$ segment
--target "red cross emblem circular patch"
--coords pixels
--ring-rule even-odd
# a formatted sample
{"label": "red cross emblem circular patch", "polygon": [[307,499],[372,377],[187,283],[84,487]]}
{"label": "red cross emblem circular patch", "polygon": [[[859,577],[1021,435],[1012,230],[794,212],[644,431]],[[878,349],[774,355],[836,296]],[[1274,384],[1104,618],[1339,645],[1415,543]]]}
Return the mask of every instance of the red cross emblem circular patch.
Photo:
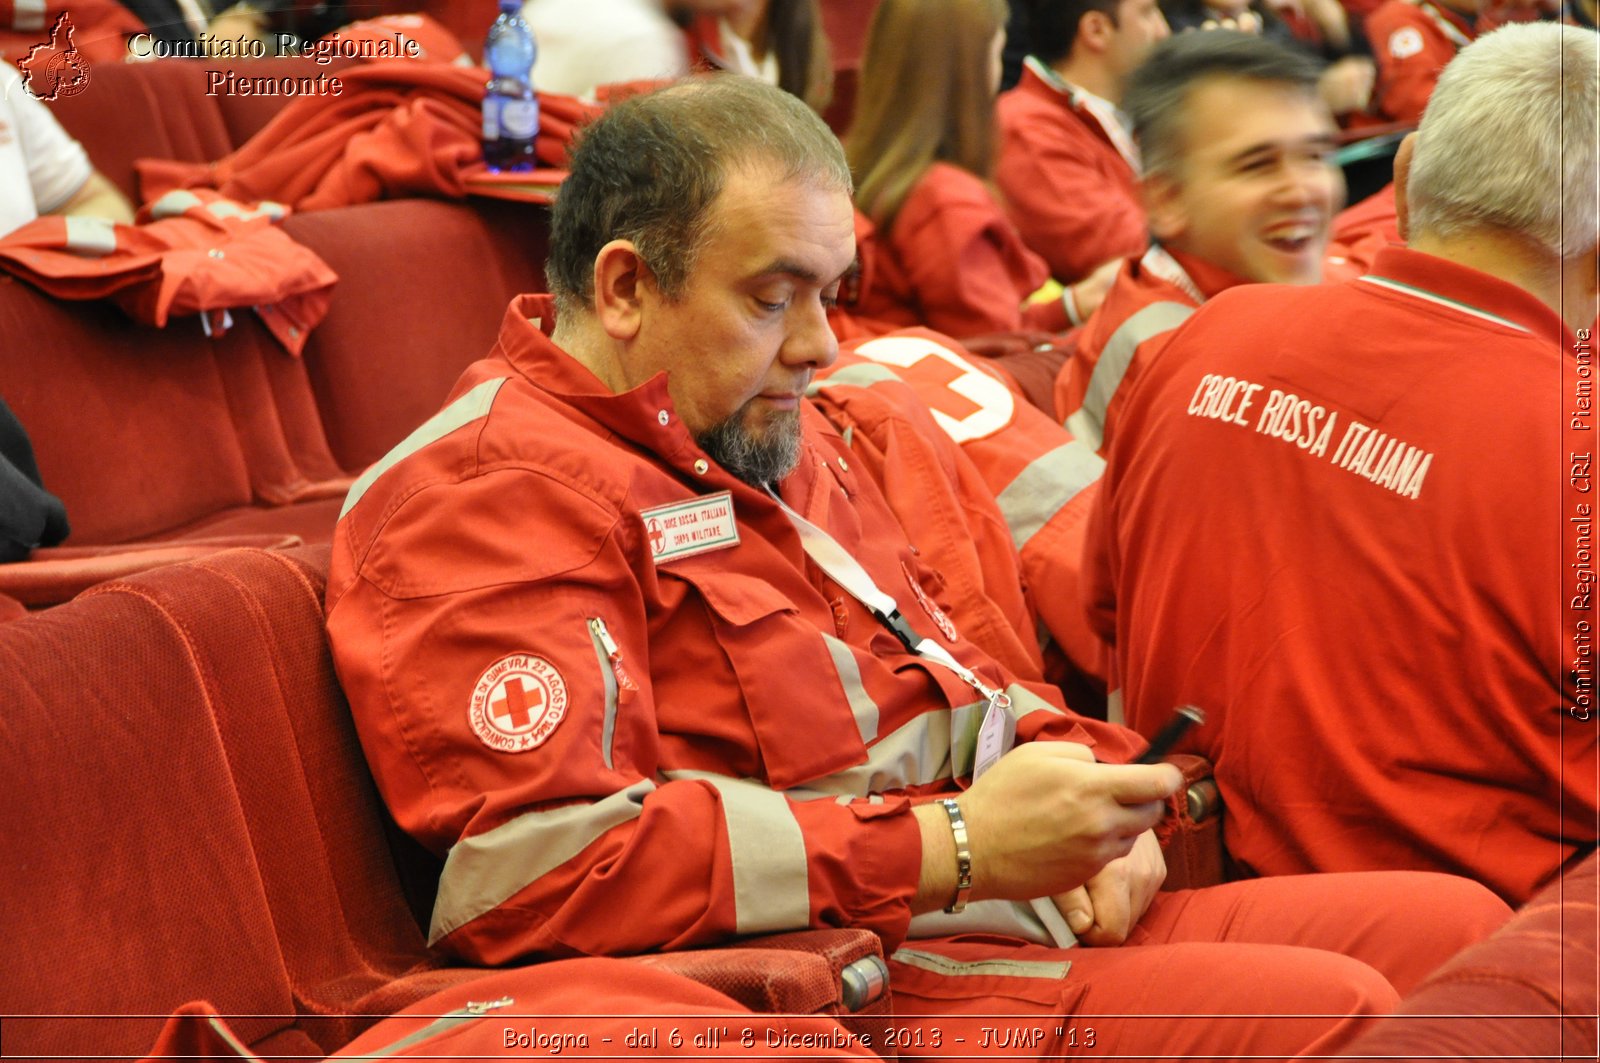
{"label": "red cross emblem circular patch", "polygon": [[474,733],[488,748],[505,753],[518,753],[536,748],[548,739],[565,716],[568,697],[564,680],[553,665],[540,657],[518,653],[501,658],[481,675],[474,688],[469,709],[469,722]]}

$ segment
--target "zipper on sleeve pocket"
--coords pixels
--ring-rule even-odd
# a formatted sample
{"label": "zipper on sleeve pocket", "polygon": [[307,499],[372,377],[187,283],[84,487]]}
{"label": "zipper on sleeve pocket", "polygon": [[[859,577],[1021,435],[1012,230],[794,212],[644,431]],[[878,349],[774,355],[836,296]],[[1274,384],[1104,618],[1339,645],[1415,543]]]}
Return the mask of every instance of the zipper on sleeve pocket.
{"label": "zipper on sleeve pocket", "polygon": [[587,621],[601,671],[605,694],[605,713],[602,732],[602,750],[605,766],[609,769],[614,768],[612,752],[618,704],[628,704],[640,689],[623,663],[622,654],[602,619],[595,617]]}

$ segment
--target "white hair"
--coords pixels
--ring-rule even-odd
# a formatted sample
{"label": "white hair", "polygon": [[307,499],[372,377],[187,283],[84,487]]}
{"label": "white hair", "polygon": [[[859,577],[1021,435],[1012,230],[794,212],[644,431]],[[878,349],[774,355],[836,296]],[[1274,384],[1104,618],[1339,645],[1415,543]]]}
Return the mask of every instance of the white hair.
{"label": "white hair", "polygon": [[1488,226],[1523,234],[1564,258],[1589,251],[1600,239],[1600,222],[1597,218],[1597,93],[1600,89],[1600,68],[1594,31],[1547,22],[1503,26],[1472,43],[1445,68],[1422,117],[1409,174],[1407,197],[1410,231],[1448,238]]}

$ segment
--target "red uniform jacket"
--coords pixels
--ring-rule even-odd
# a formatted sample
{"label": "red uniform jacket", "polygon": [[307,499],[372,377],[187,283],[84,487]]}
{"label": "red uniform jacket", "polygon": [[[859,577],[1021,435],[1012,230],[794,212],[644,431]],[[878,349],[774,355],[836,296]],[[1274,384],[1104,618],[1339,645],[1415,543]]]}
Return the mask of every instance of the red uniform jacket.
{"label": "red uniform jacket", "polygon": [[1103,262],[1141,253],[1149,243],[1134,170],[1114,146],[1096,118],[1074,103],[1073,97],[1049,85],[1031,69],[1024,69],[1019,85],[1002,94],[996,107],[1001,140],[995,177],[1011,217],[1026,244],[1045,259],[1054,277],[1066,285],[1082,279]]}
{"label": "red uniform jacket", "polygon": [[[1033,611],[1064,655],[1081,672],[1102,685],[1108,678],[1107,646],[1087,626],[1080,602],[1080,572],[1084,529],[1094,485],[1104,467],[1101,459],[1038,409],[1017,398],[983,359],[972,357],[948,338],[921,329],[848,345],[824,381],[872,385],[890,376],[907,383],[936,423],[976,469],[999,508],[1008,533],[1003,543],[973,543],[983,557],[1002,546],[1009,557],[1020,556],[1021,578]],[[929,521],[928,509],[909,498],[911,513],[901,520]],[[1005,581],[1000,557],[982,566],[997,575],[986,586]],[[937,498],[937,484],[914,489]],[[990,594],[1005,603],[1003,591]]]}
{"label": "red uniform jacket", "polygon": [[[332,651],[378,784],[399,824],[446,858],[430,938],[473,962],[692,947],[751,933],[846,924],[876,930],[891,947],[906,933],[921,851],[910,798],[954,791],[971,768],[983,703],[954,673],[915,656],[811,561],[779,504],[709,461],[677,417],[663,375],[616,395],[529,322],[553,323],[549,298],[525,297],[510,307],[497,349],[466,372],[446,407],[356,483],[335,531],[328,599]],[[801,463],[778,487],[787,503],[839,540],[920,631],[1012,696],[1019,740],[1053,737],[1095,742],[1101,759],[1126,760],[1140,745],[1130,731],[1065,714],[1051,689],[1023,687],[969,641],[946,638],[933,603],[914,588],[935,586],[875,486],[851,466],[849,445],[806,403]]]}
{"label": "red uniform jacket", "polygon": [[947,163],[933,163],[914,186],[886,234],[878,231],[859,252],[873,258],[872,284],[864,286],[850,313],[891,329],[923,326],[956,338],[1029,328],[1053,331],[1068,327],[1066,313],[1059,301],[1024,308],[1024,301],[1050,278],[1045,262],[1026,247],[986,186],[977,176]]}
{"label": "red uniform jacket", "polygon": [[207,330],[218,334],[227,327],[226,309],[250,307],[291,355],[299,356],[309,334],[326,314],[338,276],[320,257],[275,227],[288,211],[282,204],[269,202],[243,205],[202,190],[172,192],[142,209],[143,224],[129,226],[95,218],[50,216],[36,219],[0,239],[0,266],[56,297],[81,300],[113,297],[135,321],[163,328],[171,317],[200,314]]}
{"label": "red uniform jacket", "polygon": [[[833,367],[814,381],[808,396],[850,443],[850,468],[871,477],[923,562],[937,581],[926,589],[960,633],[1021,679],[1043,679],[1043,662],[1037,635],[1037,621],[1025,598],[1020,564],[1006,519],[980,469],[944,427],[949,418],[924,403],[914,371],[871,361],[871,351],[893,350],[947,350],[954,342],[919,329],[847,346]],[[969,390],[1011,402],[1009,390],[997,380],[977,380],[978,371],[966,362],[960,372],[944,363],[941,391],[955,374]]]}
{"label": "red uniform jacket", "polygon": [[1378,73],[1373,110],[1392,122],[1417,123],[1444,66],[1476,36],[1473,25],[1458,14],[1431,0],[1388,0],[1367,16],[1365,26],[1378,68]]}
{"label": "red uniform jacket", "polygon": [[[271,198],[305,211],[410,195],[465,197],[470,176],[483,173],[481,154],[481,103],[485,76],[482,69],[406,59],[371,62],[336,74],[344,86],[341,95],[307,95],[290,102],[269,124],[234,153],[209,165],[140,159],[141,195],[148,201],[174,188],[212,187],[237,200]],[[599,109],[565,96],[541,94],[537,155],[543,166],[562,167],[574,129],[597,114]]]}
{"label": "red uniform jacket", "polygon": [[1398,213],[1393,183],[1341,212],[1334,218],[1325,260],[1324,281],[1339,282],[1355,279],[1368,271],[1382,248],[1403,243],[1398,227]]}
{"label": "red uniform jacket", "polygon": [[1122,397],[1130,391],[1144,364],[1154,358],[1169,335],[1206,298],[1242,282],[1239,278],[1195,257],[1154,247],[1141,258],[1126,261],[1103,302],[1079,334],[1074,351],[1057,376],[1055,399],[1056,414],[1074,436],[1103,454]]}
{"label": "red uniform jacket", "polygon": [[1128,724],[1150,735],[1178,704],[1198,704],[1210,716],[1181,746],[1212,759],[1224,801],[1226,846],[1243,867],[1260,875],[1397,867],[1473,876],[1515,904],[1597,837],[1592,451],[1592,410],[1579,371],[1593,359],[1550,309],[1521,289],[1441,259],[1401,248],[1383,251],[1369,276],[1339,286],[1243,286],[1208,303],[1168,343],[1122,414],[1090,530],[1086,570],[1096,624],[1114,640]]}

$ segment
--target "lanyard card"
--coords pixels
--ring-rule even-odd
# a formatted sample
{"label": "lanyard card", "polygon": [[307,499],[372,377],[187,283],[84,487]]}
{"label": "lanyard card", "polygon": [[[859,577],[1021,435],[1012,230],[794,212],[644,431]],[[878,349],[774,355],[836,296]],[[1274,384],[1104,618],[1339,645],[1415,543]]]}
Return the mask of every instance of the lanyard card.
{"label": "lanyard card", "polygon": [[974,781],[995,764],[1012,747],[1015,737],[1015,722],[1009,711],[1010,697],[1003,693],[996,693],[990,698],[979,733],[975,755]]}

